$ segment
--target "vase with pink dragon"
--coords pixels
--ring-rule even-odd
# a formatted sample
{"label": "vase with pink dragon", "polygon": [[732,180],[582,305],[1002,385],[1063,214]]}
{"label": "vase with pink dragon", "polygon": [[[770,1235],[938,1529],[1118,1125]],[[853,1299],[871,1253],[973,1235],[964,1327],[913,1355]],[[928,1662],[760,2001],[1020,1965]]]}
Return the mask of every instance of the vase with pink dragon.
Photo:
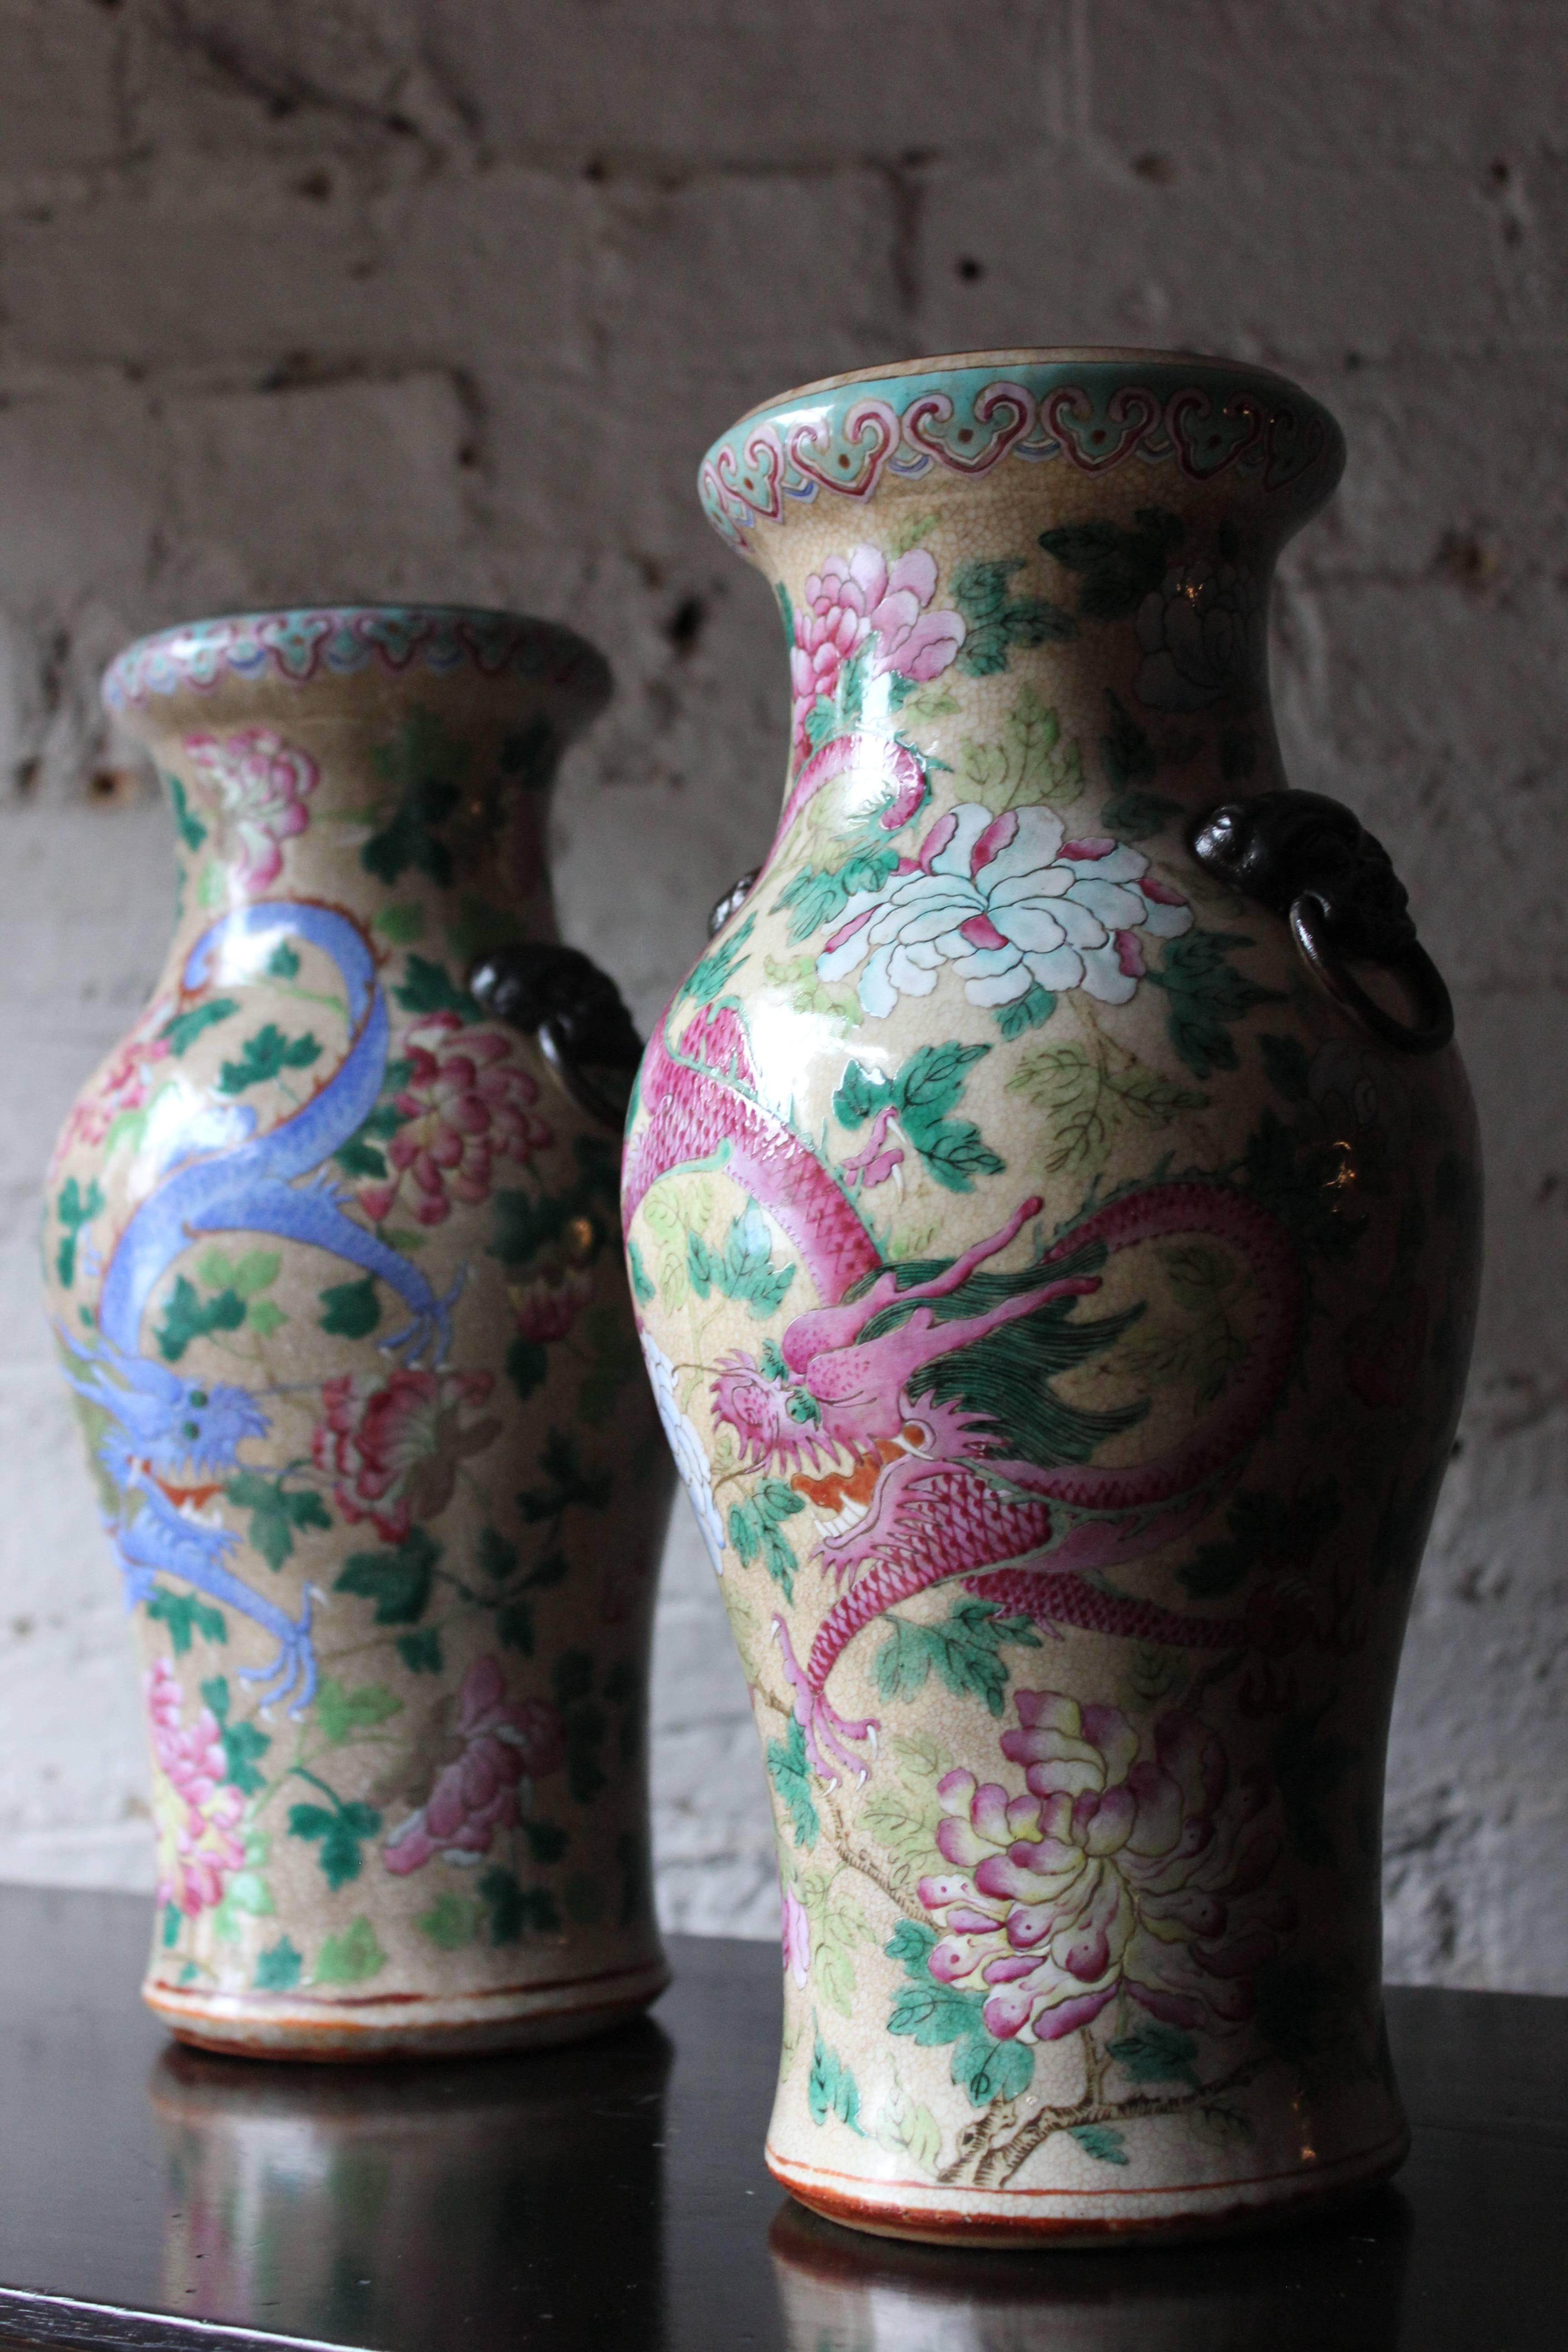
{"label": "vase with pink dragon", "polygon": [[151,755],[169,798],[179,849],[175,936],[150,1003],[70,1110],[48,1175],[43,1234],[49,1307],[137,1642],[152,1751],[158,1893],[145,1998],[177,2037],[254,2055],[368,2058],[567,2039],[640,2011],[668,1979],[650,1900],[645,1722],[654,1573],[673,1480],[645,1381],[615,1223],[620,1128],[639,1045],[612,982],[558,938],[544,851],[547,795],[563,747],[604,705],[609,675],[595,650],[552,624],[460,607],[367,606],[258,614],[179,627],[130,647],[105,680],[110,718]]}
{"label": "vase with pink dragon", "polygon": [[623,1222],[644,1354],[740,1649],[775,1810],[785,2027],[767,2160],[795,2195],[840,2222],[895,2234],[997,2243],[1209,2230],[1343,2194],[1393,2172],[1408,2141],[1380,2008],[1379,1842],[1384,1750],[1404,1620],[1456,1422],[1476,1305],[1480,1167],[1449,1003],[1384,849],[1340,803],[1286,784],[1267,698],[1267,595],[1276,551],[1331,494],[1344,455],[1335,422],[1297,387],[1259,369],[1177,355],[1037,350],[920,362],[811,386],[754,411],[714,446],[700,473],[710,519],[771,583],[787,644],[793,714],[784,805],[766,859],[730,894],[646,1049],[623,1161]]}

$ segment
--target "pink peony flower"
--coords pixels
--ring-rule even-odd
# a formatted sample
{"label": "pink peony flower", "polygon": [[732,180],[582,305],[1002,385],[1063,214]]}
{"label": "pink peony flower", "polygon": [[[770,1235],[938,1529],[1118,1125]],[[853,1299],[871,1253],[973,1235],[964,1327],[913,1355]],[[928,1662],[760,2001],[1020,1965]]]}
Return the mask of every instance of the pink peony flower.
{"label": "pink peony flower", "polygon": [[1049,2041],[1078,2031],[1122,1993],[1163,2022],[1183,2028],[1239,2023],[1253,2012],[1252,1973],[1275,1956],[1296,1915],[1288,1895],[1267,1887],[1282,1840],[1262,1818],[1273,1792],[1263,1773],[1250,1772],[1233,1784],[1221,1742],[1194,1717],[1173,1710],[1153,1725],[1153,1758],[1140,1759],[1140,1734],[1116,1707],[1080,1705],[1056,1692],[1018,1692],[1018,1728],[1003,1735],[1003,1754],[1025,1769],[1026,1794],[954,1770],[938,1785],[944,1813],[936,1842],[955,1874],[921,1880],[921,1900],[943,1926],[929,1968],[942,1981],[986,1987],[985,2023],[993,2034]]}
{"label": "pink peony flower", "polygon": [[184,1696],[170,1659],[155,1660],[144,1682],[154,1760],[154,1811],[159,1853],[158,1904],[173,1904],[188,1918],[217,1905],[224,1895],[226,1876],[244,1865],[245,1849],[237,1831],[244,1809],[243,1792],[226,1780],[226,1761],[219,1724],[205,1705],[192,1726],[182,1725]]}
{"label": "pink peony flower", "polygon": [[354,1524],[369,1518],[384,1542],[398,1544],[415,1522],[437,1517],[451,1500],[459,1462],[484,1450],[500,1434],[500,1423],[493,1417],[463,1426],[461,1410],[484,1404],[494,1386],[494,1375],[483,1370],[447,1372],[401,1369],[380,1383],[373,1377],[342,1375],[322,1384],[325,1416],[312,1433],[312,1461],[335,1480],[335,1500],[344,1517]]}
{"label": "pink peony flower", "polygon": [[282,867],[282,842],[305,831],[310,816],[304,802],[319,782],[316,763],[305,751],[290,745],[272,729],[258,725],[221,737],[205,731],[187,735],[183,747],[216,799],[235,849],[239,879],[247,887],[262,889],[274,881]]}
{"label": "pink peony flower", "polygon": [[842,667],[868,640],[876,640],[868,666],[872,676],[892,671],[920,682],[933,678],[949,666],[964,640],[965,624],[958,613],[925,611],[936,588],[937,564],[926,551],[915,548],[899,558],[890,568],[878,550],[863,543],[847,556],[829,557],[805,583],[804,599],[794,609],[794,645],[791,651],[795,742],[803,758],[811,749],[805,722],[819,696],[835,698]]}
{"label": "pink peony flower", "polygon": [[384,1867],[397,1875],[410,1874],[436,1856],[461,1864],[489,1853],[496,1832],[513,1827],[531,1796],[531,1783],[560,1769],[565,1759],[565,1728],[558,1707],[542,1698],[507,1703],[502,1668],[493,1655],[477,1659],[465,1675],[458,1697],[456,1750],[439,1769],[425,1804],[404,1822],[382,1848]]}
{"label": "pink peony flower", "polygon": [[[394,1099],[402,1122],[386,1148],[393,1177],[361,1187],[358,1199],[377,1223],[389,1216],[405,1185],[411,1189],[414,1216],[423,1225],[441,1224],[450,1214],[453,1202],[479,1207],[490,1193],[494,1160],[504,1157],[523,1167],[555,1140],[552,1129],[534,1111],[540,1090],[531,1074],[512,1057],[511,1040],[491,1033],[466,1031],[458,1042],[444,1039],[433,1047],[409,1042],[405,1051],[408,1075]],[[445,1023],[430,1023],[425,1027],[439,1031]]]}
{"label": "pink peony flower", "polygon": [[808,1915],[793,1890],[782,1885],[782,1937],[784,1964],[798,1987],[804,1988],[808,1981],[811,1959],[811,1938]]}
{"label": "pink peony flower", "polygon": [[104,1067],[90,1093],[74,1104],[58,1139],[50,1165],[51,1176],[78,1141],[95,1146],[103,1142],[115,1118],[143,1108],[153,1085],[153,1066],[169,1057],[170,1046],[157,1033],[170,1017],[173,1001],[163,997],[147,1009]]}
{"label": "pink peony flower", "polygon": [[509,1292],[519,1335],[525,1339],[548,1345],[568,1336],[595,1295],[595,1278],[588,1269],[568,1268],[553,1280],[542,1276],[527,1285],[512,1287]]}

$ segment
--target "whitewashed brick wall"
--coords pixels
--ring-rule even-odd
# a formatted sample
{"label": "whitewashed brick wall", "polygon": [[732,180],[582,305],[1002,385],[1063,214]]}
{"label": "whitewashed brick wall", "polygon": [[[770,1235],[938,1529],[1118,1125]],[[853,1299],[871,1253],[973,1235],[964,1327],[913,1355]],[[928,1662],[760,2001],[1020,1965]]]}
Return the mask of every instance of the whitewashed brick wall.
{"label": "whitewashed brick wall", "polygon": [[[52,1131],[82,1076],[136,1010],[160,958],[171,906],[165,819],[100,732],[95,676],[126,636],[173,619],[261,602],[406,595],[502,602],[570,619],[612,654],[619,701],[567,769],[558,822],[561,897],[569,930],[612,966],[646,1018],[697,944],[707,903],[765,842],[783,772],[785,672],[768,598],[701,524],[691,479],[707,441],[751,403],[812,375],[924,350],[1096,340],[1190,345],[1256,357],[1297,374],[1344,419],[1352,454],[1340,500],[1290,559],[1276,625],[1276,681],[1293,779],[1349,797],[1396,851],[1429,943],[1453,979],[1489,1144],[1491,1200],[1487,1298],[1467,1429],[1418,1592],[1395,1725],[1389,1821],[1390,1968],[1405,1977],[1568,1990],[1568,9],[1548,0],[0,0],[0,1028],[9,1060],[0,1147],[0,1875],[142,1885],[150,1867],[137,1709],[120,1605],[35,1297],[35,1192]],[[769,1933],[776,1907],[759,1767],[710,1574],[683,1521],[667,1565],[658,1659],[658,1802],[663,1903],[671,1924]]]}

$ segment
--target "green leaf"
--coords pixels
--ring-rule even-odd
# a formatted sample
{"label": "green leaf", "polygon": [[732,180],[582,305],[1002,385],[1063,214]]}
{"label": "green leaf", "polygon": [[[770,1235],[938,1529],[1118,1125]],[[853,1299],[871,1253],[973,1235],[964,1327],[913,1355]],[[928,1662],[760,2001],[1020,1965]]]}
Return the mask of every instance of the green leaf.
{"label": "green leaf", "polygon": [[328,1286],[318,1294],[322,1310],[319,1328],[326,1334],[357,1340],[367,1337],[378,1328],[382,1317],[374,1277],[368,1276],[360,1281]]}
{"label": "green leaf", "polygon": [[[1133,785],[1115,793],[1102,804],[1099,820],[1107,832],[1123,841],[1139,842],[1158,834],[1184,813],[1180,803]],[[1106,751],[1105,740],[1101,741],[1102,757]]]}
{"label": "green leaf", "polygon": [[284,1311],[273,1301],[261,1299],[249,1302],[247,1306],[247,1323],[264,1340],[289,1320]]}
{"label": "green leaf", "polygon": [[323,1048],[311,1032],[289,1040],[275,1024],[268,1024],[243,1042],[238,1060],[226,1061],[219,1066],[218,1091],[233,1097],[255,1085],[279,1079],[284,1071],[309,1067],[319,1059]]}
{"label": "green leaf", "polygon": [[997,2099],[1013,2099],[1020,2096],[1033,2080],[1034,2051],[1021,2041],[995,2039],[983,2028],[966,2037],[956,2045],[951,2069],[953,2082],[965,2090],[973,2105],[980,2108]]}
{"label": "green leaf", "polygon": [[1116,2126],[1101,2124],[1084,2124],[1068,2126],[1068,2135],[1094,2159],[1124,2168],[1130,2161],[1121,2133]]}
{"label": "green leaf", "polygon": [[966,637],[956,657],[957,667],[969,677],[985,677],[1005,670],[1014,646],[1034,647],[1047,642],[1063,643],[1077,635],[1077,625],[1067,612],[1046,599],[1031,594],[1014,595],[1008,583],[1024,566],[1023,557],[973,561],[962,566],[952,578],[952,595],[966,624]]}
{"label": "green leaf", "polygon": [[73,1286],[79,1233],[104,1207],[103,1196],[96,1180],[90,1181],[83,1193],[74,1175],[63,1184],[57,1201],[57,1216],[63,1230],[57,1255],[57,1271],[61,1286],[68,1289]]}
{"label": "green leaf", "polygon": [[1295,1034],[1259,1034],[1258,1041],[1266,1074],[1270,1082],[1288,1102],[1300,1103],[1306,1101],[1310,1094],[1310,1064],[1304,1045]]}
{"label": "green leaf", "polygon": [[729,1539],[743,1565],[750,1566],[760,1555],[771,1578],[782,1587],[787,1605],[793,1603],[794,1577],[798,1565],[793,1548],[780,1531],[782,1523],[805,1509],[804,1499],[783,1480],[764,1478],[746,1503],[731,1507],[728,1522]]}
{"label": "green leaf", "polygon": [[314,1984],[337,1983],[353,1985],[375,1976],[387,1963],[387,1956],[379,1945],[369,1916],[359,1915],[342,1934],[324,1938],[319,1953],[311,1980]]}
{"label": "green leaf", "polygon": [[608,1470],[586,1472],[580,1464],[574,1435],[553,1428],[548,1433],[540,1464],[548,1484],[521,1491],[516,1498],[524,1521],[531,1524],[560,1517],[572,1506],[601,1510],[610,1503],[614,1475]]}
{"label": "green leaf", "polygon": [[1006,1163],[984,1142],[977,1125],[950,1116],[964,1089],[968,1068],[989,1053],[990,1046],[950,1042],[921,1047],[891,1077],[868,1072],[857,1062],[848,1063],[832,1101],[834,1117],[851,1132],[884,1108],[891,1108],[910,1144],[939,1184],[954,1193],[973,1191],[974,1176],[1003,1173]]}
{"label": "green leaf", "polygon": [[287,1490],[280,1481],[256,1471],[243,1470],[225,1486],[225,1496],[237,1507],[251,1512],[249,1541],[276,1573],[293,1554],[296,1534],[308,1530],[329,1531],[332,1523],[321,1497],[312,1489]]}
{"label": "green leaf", "polygon": [[376,749],[372,757],[378,774],[396,791],[392,813],[383,826],[363,847],[360,857],[366,871],[390,887],[410,866],[445,889],[453,884],[454,864],[450,851],[437,832],[457,811],[468,761],[468,745],[449,735],[441,721],[428,710],[415,710],[392,743]]}
{"label": "green leaf", "polygon": [[765,1751],[765,1763],[775,1791],[790,1817],[795,1845],[808,1851],[815,1847],[822,1827],[815,1805],[805,1754],[803,1727],[797,1719],[792,1717],[785,1740],[768,1742]]}
{"label": "green leaf", "polygon": [[184,847],[194,856],[207,839],[207,828],[191,811],[185,786],[182,779],[171,772],[159,771],[168,793],[178,838]]}
{"label": "green leaf", "polygon": [[998,2098],[1017,2098],[1033,2079],[1034,2052],[1027,2044],[992,2037],[984,2023],[984,1995],[947,1985],[930,1974],[929,1960],[937,1940],[934,1931],[920,1922],[900,1921],[885,1949],[888,1956],[901,1961],[908,1981],[896,1997],[889,2020],[889,2032],[913,2039],[919,2047],[954,2045],[950,2072],[954,2084],[964,2089],[974,2105],[983,2106]]}
{"label": "green leaf", "polygon": [[1061,740],[1057,710],[1046,706],[1033,685],[1025,684],[1005,722],[1000,742],[984,745],[965,740],[959,768],[974,798],[998,815],[1023,805],[1051,803],[1065,808],[1080,797],[1083,787],[1081,759],[1075,739]]}
{"label": "green leaf", "polygon": [[1116,691],[1107,686],[1105,693],[1111,713],[1109,731],[1100,738],[1101,762],[1108,781],[1118,793],[1146,783],[1158,770],[1158,757],[1148,733],[1126,709]]}
{"label": "green leaf", "polygon": [[634,1240],[627,1244],[628,1266],[634,1297],[639,1305],[646,1307],[653,1303],[657,1291],[646,1274],[637,1243]]}
{"label": "green leaf", "polygon": [[415,1674],[439,1673],[444,1670],[444,1654],[439,1628],[424,1628],[417,1632],[398,1637],[395,1645],[398,1655],[406,1669]]}
{"label": "green leaf", "polygon": [[897,868],[900,852],[885,841],[856,849],[834,869],[806,867],[797,874],[782,892],[773,911],[790,911],[790,938],[796,942],[836,921],[854,895],[878,891]]}
{"label": "green leaf", "polygon": [[1108,2044],[1108,2055],[1126,2071],[1135,2084],[1177,2080],[1196,2086],[1197,2043],[1189,2035],[1167,2024],[1152,2021],[1141,2024],[1135,2032]]}
{"label": "green leaf", "polygon": [[277,1943],[258,1954],[254,1979],[254,1989],[258,1991],[287,1991],[295,1989],[301,1979],[302,1956],[289,1937],[283,1936]]}
{"label": "green leaf", "polygon": [[286,982],[296,979],[300,969],[300,958],[297,950],[285,940],[279,942],[267,961],[265,971],[268,977]]}
{"label": "green leaf", "polygon": [[334,1161],[346,1176],[353,1180],[363,1178],[384,1179],[388,1171],[385,1155],[378,1149],[362,1139],[364,1132],[363,1129],[332,1154]]}
{"label": "green leaf", "polygon": [[241,1010],[238,1000],[217,996],[174,1015],[158,1032],[159,1040],[166,1045],[174,1056],[182,1057],[205,1029],[226,1020]]}
{"label": "green leaf", "polygon": [[724,989],[742,959],[755,925],[755,909],[749,912],[727,940],[721,939],[695,966],[686,983],[683,994],[701,1005],[713,1002]]}
{"label": "green leaf", "polygon": [[1085,522],[1047,530],[1039,535],[1039,544],[1051,558],[1079,578],[1078,610],[1084,618],[1101,622],[1125,619],[1134,613],[1145,595],[1160,586],[1171,559],[1186,534],[1183,520],[1163,509],[1151,507],[1136,510],[1131,527],[1108,521]]}
{"label": "green leaf", "polygon": [[1164,1126],[1180,1110],[1205,1108],[1209,1097],[1181,1087],[1136,1063],[1120,1068],[1078,1042],[1039,1047],[1021,1059],[1006,1087],[1046,1115],[1048,1144],[1040,1164],[1047,1174],[1080,1170],[1102,1160],[1114,1130],[1128,1120],[1149,1127]]}
{"label": "green leaf", "polygon": [[483,1913],[479,1902],[448,1890],[440,1894],[429,1910],[418,1916],[416,1923],[421,1933],[442,1950],[457,1950],[473,1942],[478,1936]]}
{"label": "green leaf", "polygon": [[478,1892],[487,1909],[490,1937],[497,1946],[517,1943],[526,1930],[545,1934],[558,1932],[562,1922],[552,1895],[545,1888],[522,1888],[510,1872],[497,1866],[486,1872],[479,1882]]}
{"label": "green leaf", "polygon": [[408,955],[403,981],[391,991],[401,1010],[414,1015],[452,1012],[469,1023],[479,1016],[479,1007],[470,993],[452,982],[445,965],[417,954]]}
{"label": "green leaf", "polygon": [[193,1593],[176,1593],[161,1585],[155,1585],[152,1598],[145,1603],[148,1619],[166,1624],[174,1654],[183,1656],[190,1648],[194,1633],[215,1644],[226,1643],[226,1622],[221,1611],[206,1603]]}
{"label": "green leaf", "polygon": [[1027,1618],[998,1616],[996,1604],[973,1598],[953,1602],[946,1620],[936,1625],[917,1623],[890,1612],[886,1620],[890,1631],[875,1655],[879,1695],[889,1702],[913,1697],[934,1670],[946,1689],[955,1696],[980,1696],[994,1718],[1003,1714],[1009,1671],[999,1654],[1002,1645],[1040,1647],[1039,1638]]}
{"label": "green leaf", "polygon": [[520,1399],[525,1402],[547,1381],[549,1370],[549,1358],[545,1344],[518,1336],[510,1340],[504,1360],[504,1369]]}
{"label": "green leaf", "polygon": [[1254,946],[1251,937],[1196,930],[1164,943],[1162,969],[1147,972],[1147,981],[1166,992],[1168,1002],[1168,1033],[1178,1055],[1201,1081],[1218,1070],[1233,1070],[1239,1065],[1237,1048],[1228,1028],[1258,1003],[1282,1001],[1280,992],[1251,982],[1225,961],[1226,950]]}
{"label": "green leaf", "polygon": [[1047,1025],[1057,1007],[1057,996],[1036,982],[1021,997],[994,1009],[994,1015],[1005,1041],[1011,1042],[1028,1030]]}
{"label": "green leaf", "polygon": [[307,1801],[290,1806],[288,1818],[289,1834],[317,1845],[319,1864],[330,1887],[334,1891],[362,1874],[363,1842],[377,1834],[383,1819],[378,1810],[358,1801],[344,1802],[333,1797],[331,1808]]}
{"label": "green leaf", "polygon": [[372,928],[393,945],[405,947],[424,936],[426,919],[425,908],[416,902],[404,902],[381,908],[373,919]]}
{"label": "green leaf", "polygon": [[515,1598],[505,1603],[497,1613],[497,1634],[503,1647],[515,1649],[526,1656],[533,1656],[535,1642],[535,1628],[531,1606],[526,1599]]}
{"label": "green leaf", "polygon": [[590,1803],[609,1782],[601,1760],[601,1749],[607,1725],[601,1708],[590,1702],[584,1702],[566,1711],[564,1724],[566,1745],[566,1776],[569,1791],[576,1802]]}
{"label": "green leaf", "polygon": [[525,1819],[517,1824],[529,1845],[533,1861],[542,1864],[549,1864],[560,1860],[567,1850],[570,1841],[568,1832],[556,1824],[546,1822]]}
{"label": "green leaf", "polygon": [[498,1583],[505,1580],[514,1573],[520,1561],[517,1548],[504,1538],[492,1527],[487,1525],[480,1533],[476,1549],[476,1561],[480,1572]]}
{"label": "green leaf", "polygon": [[247,1320],[247,1305],[231,1287],[204,1301],[186,1276],[178,1276],[166,1303],[163,1319],[154,1333],[165,1361],[177,1362],[193,1341],[216,1332],[239,1329]]}
{"label": "green leaf", "polygon": [[314,1719],[331,1746],[342,1745],[356,1730],[372,1728],[402,1711],[403,1702],[382,1684],[362,1685],[351,1690],[330,1675],[319,1683],[314,1704]]}
{"label": "green leaf", "polygon": [[441,1556],[441,1548],[422,1528],[414,1527],[395,1549],[350,1555],[333,1590],[353,1593],[375,1601],[374,1622],[381,1626],[417,1622],[428,1602],[435,1569]]}
{"label": "green leaf", "polygon": [[714,1253],[696,1233],[688,1235],[688,1274],[698,1297],[706,1299],[714,1287],[730,1298],[747,1303],[754,1318],[763,1319],[777,1309],[788,1290],[795,1271],[794,1265],[776,1269],[772,1263],[772,1238],[763,1218],[752,1203],[732,1222],[721,1250]]}
{"label": "green leaf", "polygon": [[835,2116],[858,2136],[864,2136],[859,2120],[859,2096],[854,2075],[839,2056],[824,2042],[819,2031],[816,2034],[813,2059],[807,2084],[808,2111],[815,2125],[825,2126],[830,2116]]}
{"label": "green leaf", "polygon": [[230,1695],[226,1678],[218,1675],[200,1685],[202,1698],[218,1724],[225,1758],[225,1779],[247,1795],[259,1792],[265,1785],[264,1777],[255,1768],[257,1760],[271,1748],[271,1737],[248,1721],[232,1725],[228,1720]]}

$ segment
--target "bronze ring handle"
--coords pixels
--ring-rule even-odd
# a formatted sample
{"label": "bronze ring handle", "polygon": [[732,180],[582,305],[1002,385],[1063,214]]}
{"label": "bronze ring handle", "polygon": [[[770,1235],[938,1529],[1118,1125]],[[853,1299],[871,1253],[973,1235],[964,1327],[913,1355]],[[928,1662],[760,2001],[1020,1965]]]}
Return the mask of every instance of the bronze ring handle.
{"label": "bronze ring handle", "polygon": [[1291,931],[1305,961],[1331,995],[1384,1044],[1408,1053],[1426,1054],[1439,1051],[1450,1043],[1454,1031],[1454,1013],[1448,990],[1432,960],[1415,939],[1386,961],[1387,968],[1405,982],[1415,1001],[1418,1020],[1411,1025],[1387,1012],[1363,989],[1342,960],[1321,896],[1304,890],[1292,900],[1289,917]]}

